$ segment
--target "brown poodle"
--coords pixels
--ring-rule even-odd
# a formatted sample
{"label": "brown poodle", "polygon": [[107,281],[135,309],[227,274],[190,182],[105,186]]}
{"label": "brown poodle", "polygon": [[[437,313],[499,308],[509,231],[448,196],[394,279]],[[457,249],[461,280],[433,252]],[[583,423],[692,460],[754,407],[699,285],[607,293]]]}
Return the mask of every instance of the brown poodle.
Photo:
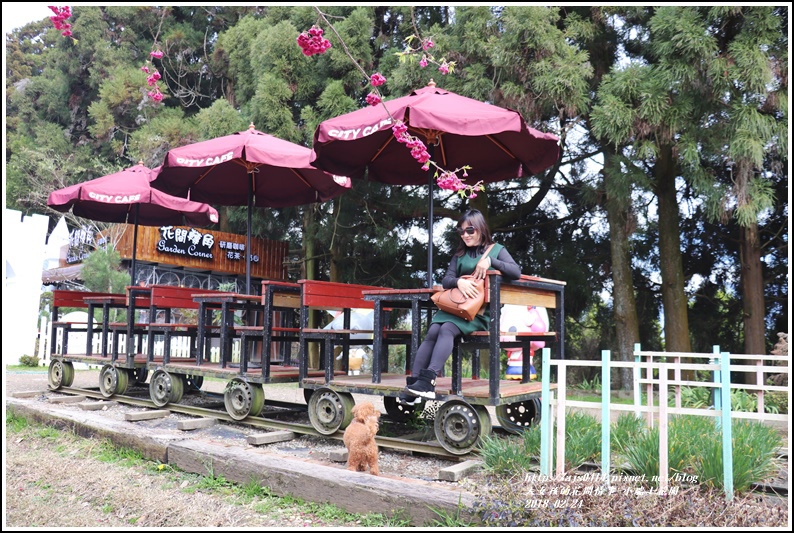
{"label": "brown poodle", "polygon": [[347,470],[365,472],[368,465],[372,475],[379,475],[378,460],[378,448],[375,440],[375,436],[379,428],[379,418],[381,414],[370,402],[362,402],[352,407],[353,420],[344,432],[343,441],[348,451]]}

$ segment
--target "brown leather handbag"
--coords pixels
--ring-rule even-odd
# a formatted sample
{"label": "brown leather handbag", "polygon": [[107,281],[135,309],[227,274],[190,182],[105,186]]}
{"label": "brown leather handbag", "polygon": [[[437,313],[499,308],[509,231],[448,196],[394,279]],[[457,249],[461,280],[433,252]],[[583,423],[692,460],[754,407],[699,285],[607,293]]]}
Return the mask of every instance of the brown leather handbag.
{"label": "brown leather handbag", "polygon": [[[473,320],[483,307],[485,302],[485,280],[481,279],[475,279],[470,275],[465,275],[461,277],[464,278],[474,280],[477,286],[477,296],[473,298],[467,298],[457,287],[434,293],[431,298],[438,308],[453,315],[458,316],[468,321]],[[483,254],[480,259],[487,256],[493,246],[493,243]]]}

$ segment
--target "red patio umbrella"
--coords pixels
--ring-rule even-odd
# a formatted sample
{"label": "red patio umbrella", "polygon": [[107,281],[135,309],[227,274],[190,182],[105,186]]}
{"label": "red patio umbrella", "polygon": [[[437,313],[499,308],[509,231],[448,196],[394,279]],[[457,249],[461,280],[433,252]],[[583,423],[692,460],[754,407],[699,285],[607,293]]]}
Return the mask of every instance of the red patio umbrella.
{"label": "red patio umbrella", "polygon": [[462,96],[439,88],[431,81],[427,87],[415,90],[406,96],[383,102],[391,116],[387,115],[381,105],[367,107],[322,122],[315,130],[312,161],[313,165],[329,172],[394,185],[421,185],[426,183],[430,185],[428,228],[429,237],[427,282],[432,286],[433,208],[432,196],[434,168],[424,172],[407,147],[396,140],[392,131],[394,121],[403,121],[408,127],[408,133],[424,142],[436,163],[449,171],[469,165],[467,182],[473,184],[480,180],[487,183],[536,174],[552,166],[559,158],[560,150],[557,137],[528,127],[519,112]]}
{"label": "red patio umbrella", "polygon": [[218,212],[209,205],[170,195],[151,187],[152,170],[140,164],[118,172],[51,192],[48,198],[48,206],[60,212],[67,212],[71,208],[74,215],[100,222],[121,223],[134,223],[134,237],[131,280],[135,283],[137,236],[137,225],[154,226],[177,224],[182,225],[207,226],[218,222]]}
{"label": "red patio umbrella", "polygon": [[172,149],[166,155],[164,163],[156,169],[152,186],[171,194],[218,205],[248,206],[248,220],[246,250],[246,292],[250,293],[251,216],[253,207],[288,207],[326,201],[346,191],[350,186],[349,178],[342,176],[334,176],[316,168],[310,164],[310,149],[256,130],[252,123],[248,130]]}

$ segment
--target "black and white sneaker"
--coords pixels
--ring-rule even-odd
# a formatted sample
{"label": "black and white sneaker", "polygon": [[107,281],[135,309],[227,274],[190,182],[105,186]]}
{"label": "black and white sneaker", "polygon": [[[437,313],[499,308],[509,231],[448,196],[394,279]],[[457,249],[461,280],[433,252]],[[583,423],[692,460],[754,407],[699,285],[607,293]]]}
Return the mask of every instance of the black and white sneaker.
{"label": "black and white sneaker", "polygon": [[428,369],[422,369],[420,372],[415,382],[407,387],[408,392],[420,397],[432,400],[436,399],[435,390],[435,385],[436,373]]}
{"label": "black and white sneaker", "polygon": [[397,399],[399,403],[406,405],[418,405],[422,403],[422,398],[411,393],[406,390],[402,390]]}

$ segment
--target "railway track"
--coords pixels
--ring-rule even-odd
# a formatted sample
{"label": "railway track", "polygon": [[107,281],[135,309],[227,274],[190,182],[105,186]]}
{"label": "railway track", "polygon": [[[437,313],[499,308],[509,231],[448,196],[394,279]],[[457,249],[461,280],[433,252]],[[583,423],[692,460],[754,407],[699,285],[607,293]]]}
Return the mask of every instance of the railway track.
{"label": "railway track", "polygon": [[[223,408],[223,395],[218,393],[199,391],[202,399],[209,400],[217,399],[220,406],[218,409],[193,405],[185,402],[196,396],[187,393],[181,403],[170,403],[164,407],[158,407],[148,396],[148,387],[139,387],[142,392],[146,390],[146,397],[127,394],[123,395],[113,395],[110,399],[122,404],[156,410],[165,409],[172,412],[196,417],[211,418],[230,423],[268,430],[286,430],[298,434],[325,438],[342,441],[343,430],[327,436],[314,429],[310,423],[279,420],[275,418],[306,413],[306,405],[280,401],[268,400],[262,414],[256,417],[250,416],[242,420],[234,420]],[[378,435],[376,441],[380,447],[400,451],[422,454],[457,462],[463,461],[471,458],[473,454],[455,455],[448,452],[437,442]],[[79,395],[98,400],[110,400],[97,389],[91,388],[61,387],[55,392],[74,395]],[[399,425],[399,423],[386,419],[381,420],[389,425]]]}
{"label": "railway track", "polygon": [[[82,396],[98,400],[112,400],[121,404],[155,410],[167,410],[171,412],[196,417],[211,418],[228,423],[266,430],[284,430],[299,434],[341,441],[343,434],[341,430],[331,435],[323,434],[314,429],[309,422],[289,421],[278,419],[300,417],[308,419],[307,406],[303,404],[273,400],[268,400],[261,415],[256,417],[250,416],[242,420],[235,420],[226,412],[223,402],[223,394],[201,390],[186,393],[182,401],[178,403],[170,403],[164,407],[158,407],[148,396],[148,386],[130,386],[129,394],[106,397],[96,388],[63,387],[51,392]],[[447,452],[438,442],[379,435],[375,439],[381,448],[414,453],[455,462],[459,462],[474,458],[477,454],[473,452],[463,455],[457,455]],[[751,490],[755,493],[772,495],[788,498],[788,487],[777,480],[770,483],[753,483]],[[387,416],[382,419],[382,428],[390,432],[394,427],[406,432],[405,424],[391,420]],[[190,401],[195,401],[200,398],[204,403],[217,405],[217,408],[204,406],[190,405]],[[787,464],[787,449],[778,454],[778,459]],[[499,431],[495,426],[492,431]]]}

